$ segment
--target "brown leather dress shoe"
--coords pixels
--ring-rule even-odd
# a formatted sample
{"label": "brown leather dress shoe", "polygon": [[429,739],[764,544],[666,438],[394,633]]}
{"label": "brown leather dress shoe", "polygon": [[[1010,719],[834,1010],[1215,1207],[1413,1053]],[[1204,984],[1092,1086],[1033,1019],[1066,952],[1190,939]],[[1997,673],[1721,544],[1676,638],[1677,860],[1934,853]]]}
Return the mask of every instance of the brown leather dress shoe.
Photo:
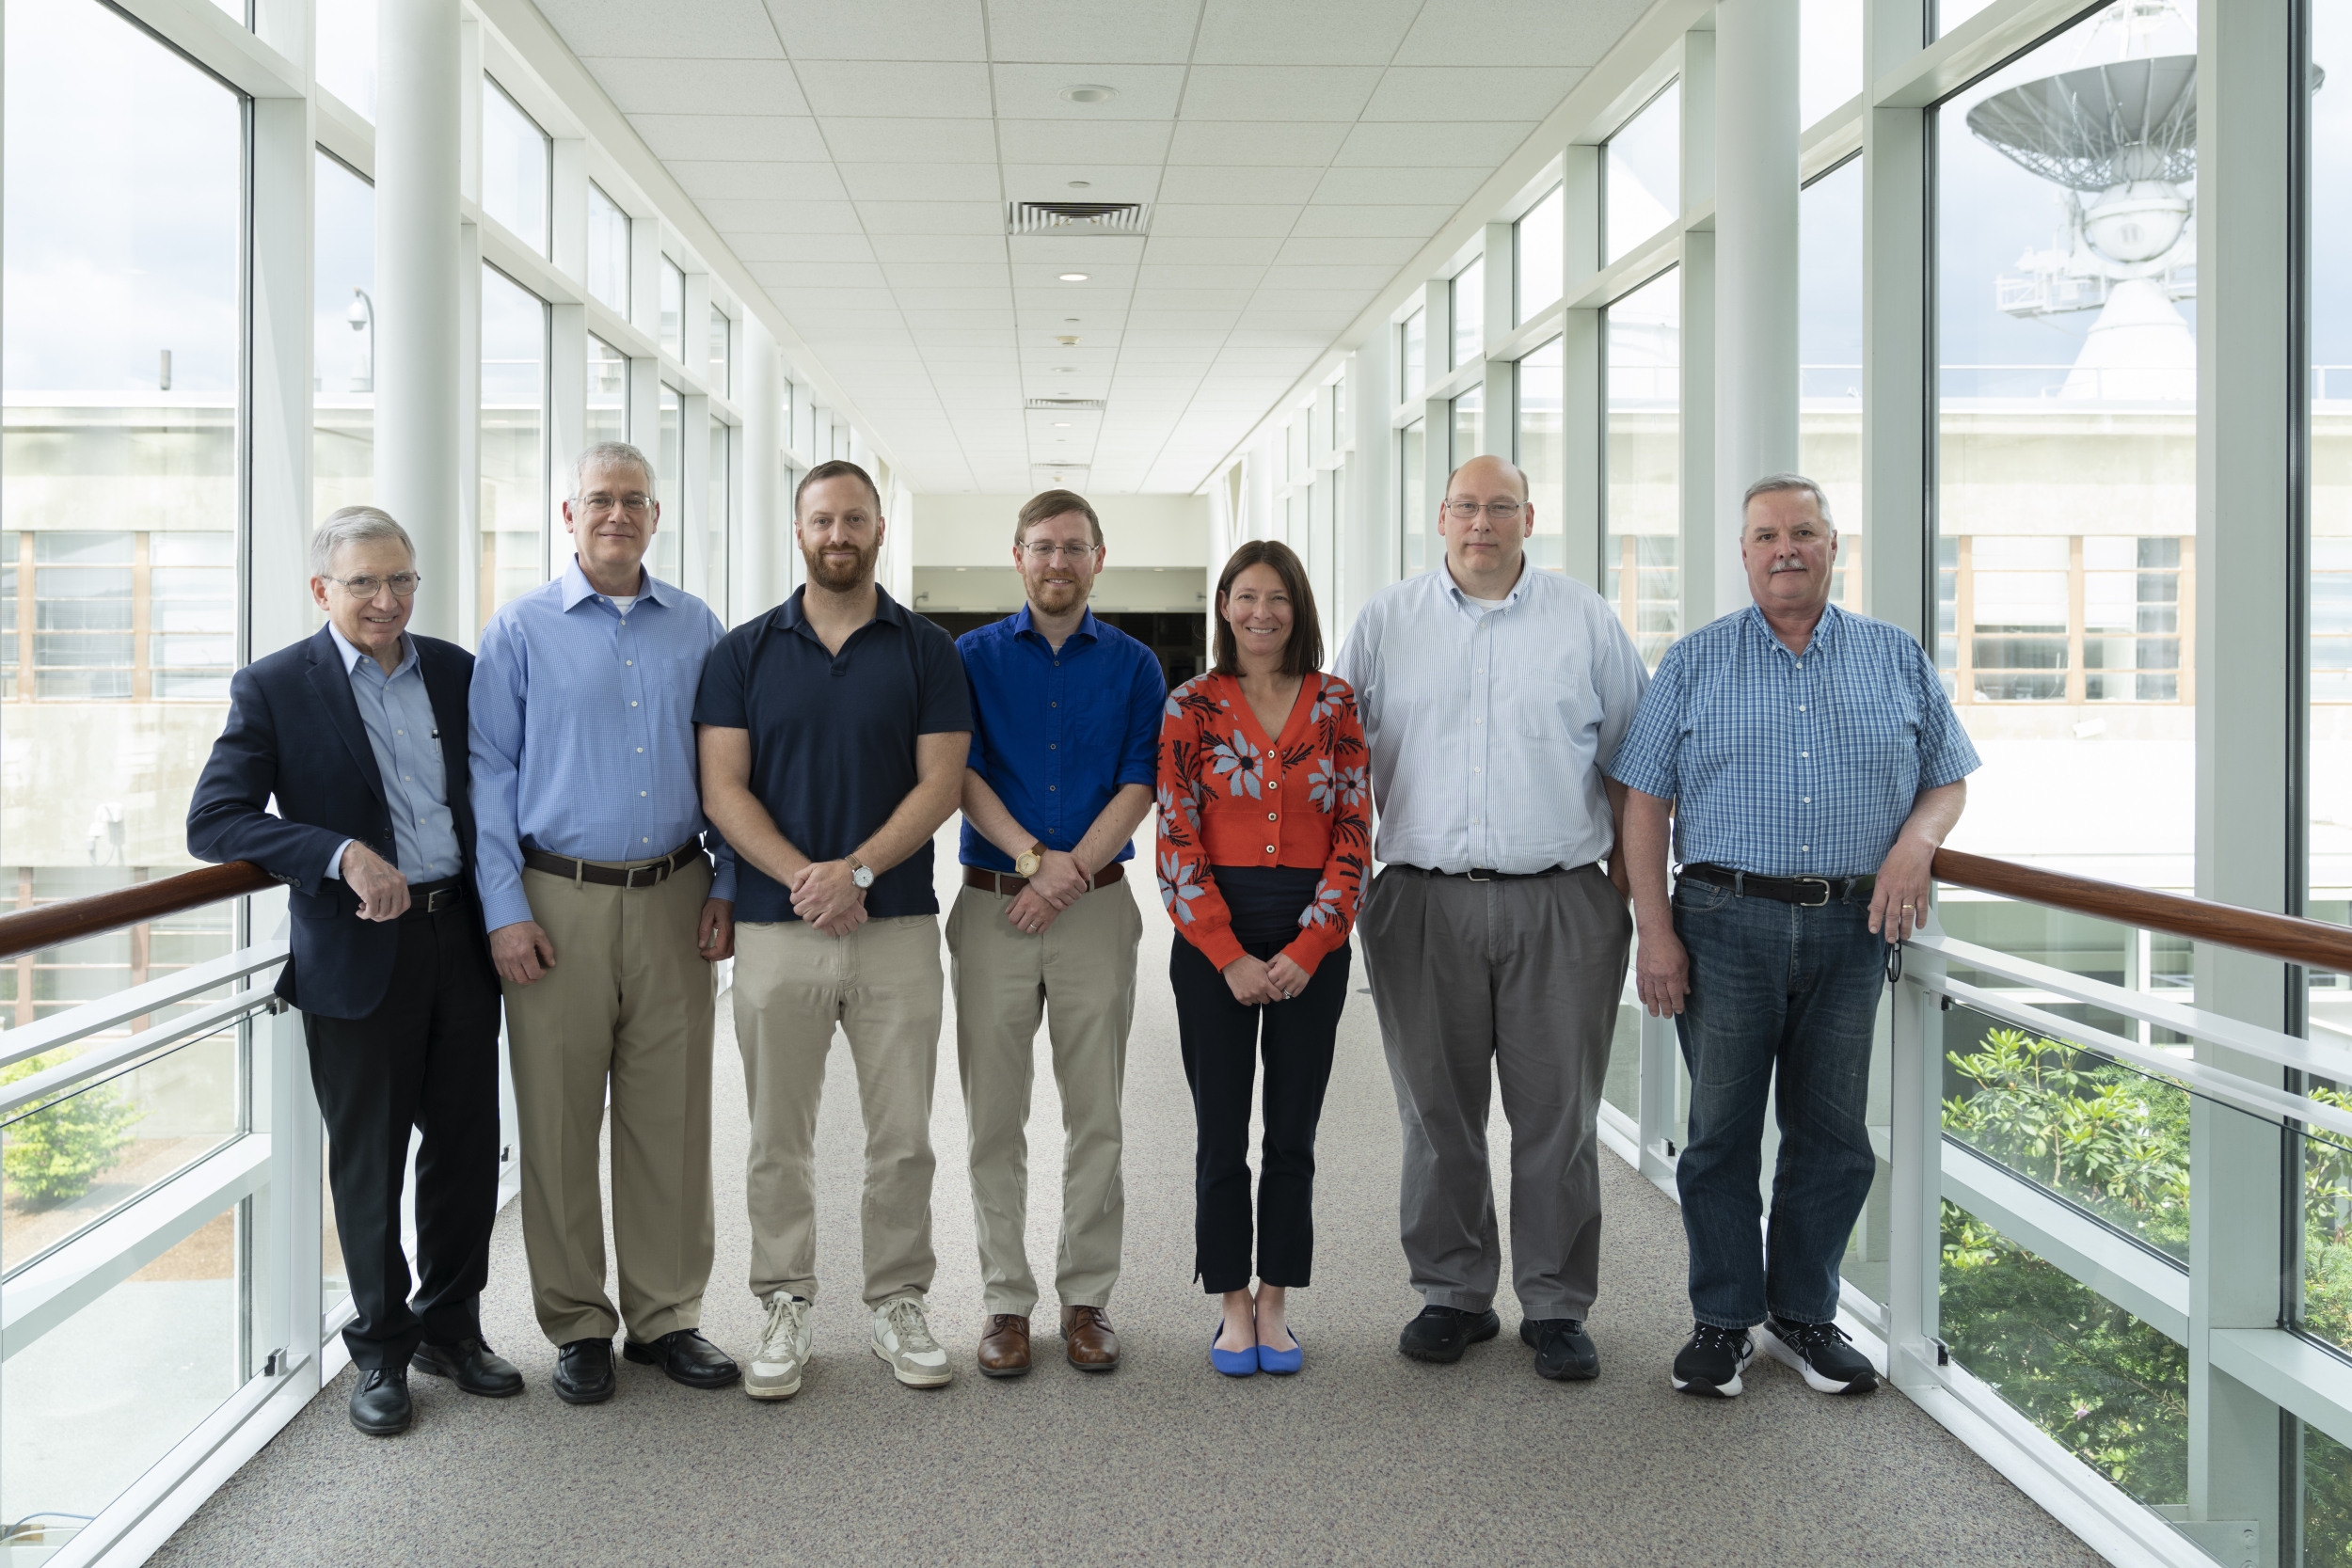
{"label": "brown leather dress shoe", "polygon": [[1090,1306],[1066,1307],[1061,1307],[1061,1326],[1069,1362],[1082,1371],[1104,1372],[1116,1370],[1120,1360],[1120,1347],[1104,1308]]}
{"label": "brown leather dress shoe", "polygon": [[986,1321],[977,1357],[978,1369],[985,1377],[1009,1378],[1025,1375],[1031,1369],[1030,1323],[1029,1318],[1009,1314],[991,1314]]}

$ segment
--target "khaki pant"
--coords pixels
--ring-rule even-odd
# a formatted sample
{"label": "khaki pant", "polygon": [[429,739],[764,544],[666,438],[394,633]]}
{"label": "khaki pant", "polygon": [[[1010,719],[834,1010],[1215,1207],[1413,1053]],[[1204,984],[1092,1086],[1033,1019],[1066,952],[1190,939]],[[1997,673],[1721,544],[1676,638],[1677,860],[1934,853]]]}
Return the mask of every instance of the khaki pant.
{"label": "khaki pant", "polygon": [[1029,1316],[1040,1291],[1026,1256],[1027,1145],[1035,1041],[1042,1016],[1048,1029],[1065,1132],[1062,1219],[1056,1284],[1060,1305],[1107,1307],[1120,1271],[1123,1222],[1121,1105],[1126,1048],[1133,1018],[1141,918],[1132,891],[1124,881],[1087,894],[1038,937],[1020,932],[1005,918],[1013,897],[965,886],[946,926],[958,1007],[959,1065],[968,1120],[971,1182],[987,1312]]}
{"label": "khaki pant", "polygon": [[816,1300],[814,1149],[825,1064],[836,1025],[847,1035],[857,1076],[866,1138],[861,1222],[866,1306],[927,1294],[935,1274],[930,1207],[935,1163],[929,1130],[943,1002],[937,917],[921,915],[871,920],[845,938],[830,937],[799,921],[739,925],[732,997],[752,1122],[746,1196],[753,1239],[750,1288],[762,1300],[780,1288],[806,1300]]}
{"label": "khaki pant", "polygon": [[[588,883],[526,868],[520,880],[533,916],[553,943],[557,965],[529,987],[502,981],[521,1139],[523,1228],[537,1319],[551,1344],[612,1336],[622,1323],[638,1342],[697,1325],[715,1250],[710,1133],[714,968],[699,955],[697,926],[712,880],[708,863],[697,860],[657,885],[629,889]],[[612,1229],[618,1266],[619,1312],[608,1296],[598,1150],[609,1085],[612,1127]]]}

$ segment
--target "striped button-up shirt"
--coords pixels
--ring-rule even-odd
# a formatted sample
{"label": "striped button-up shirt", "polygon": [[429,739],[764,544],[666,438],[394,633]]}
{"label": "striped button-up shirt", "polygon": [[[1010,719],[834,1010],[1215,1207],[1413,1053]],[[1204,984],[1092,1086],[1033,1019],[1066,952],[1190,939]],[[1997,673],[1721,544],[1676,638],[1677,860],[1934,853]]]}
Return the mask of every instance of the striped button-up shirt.
{"label": "striped button-up shirt", "polygon": [[1587,864],[1611,853],[1614,830],[1599,764],[1614,752],[1630,723],[1646,678],[1634,644],[1599,595],[1583,583],[1528,565],[1501,606],[1491,610],[1464,594],[1443,564],[1378,592],[1360,610],[1333,672],[1354,688],[1368,746],[1378,817],[1375,848],[1378,860],[1454,873],[1478,868],[1518,873]]}
{"label": "striped button-up shirt", "polygon": [[1900,627],[1828,606],[1802,656],[1789,651],[1753,605],[1683,637],[1669,649],[1651,682],[1632,729],[1609,766],[1612,778],[1651,796],[1675,800],[1675,846],[1678,863],[1710,863],[1762,876],[1851,877],[1877,873],[1921,792],[1957,782],[1981,764],[1922,647]]}
{"label": "striped button-up shirt", "polygon": [[472,799],[478,832],[477,883],[488,929],[532,918],[520,880],[522,847],[598,862],[646,861],[664,854],[700,833],[718,854],[711,898],[735,898],[735,860],[703,816],[691,713],[705,661],[724,632],[715,614],[697,597],[644,573],[639,594],[626,614],[588,582],[574,558],[561,577],[511,601],[495,614],[483,634],[470,689]]}
{"label": "striped button-up shirt", "polygon": [[[404,635],[402,658],[389,676],[375,660],[330,625],[329,631],[350,675],[355,702],[377,767],[393,829],[397,867],[409,883],[422,885],[454,877],[464,868],[464,859],[449,800],[443,743],[422,675],[416,642]],[[346,840],[333,851],[325,875],[341,879],[342,858],[352,840]],[[446,744],[465,744],[465,736],[451,736]]]}

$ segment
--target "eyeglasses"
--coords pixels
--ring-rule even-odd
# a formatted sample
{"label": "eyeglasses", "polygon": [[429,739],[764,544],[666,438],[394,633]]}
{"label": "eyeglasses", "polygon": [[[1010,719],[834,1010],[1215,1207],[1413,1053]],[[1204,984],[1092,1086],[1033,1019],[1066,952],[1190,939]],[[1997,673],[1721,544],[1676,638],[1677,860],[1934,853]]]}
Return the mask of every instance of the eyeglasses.
{"label": "eyeglasses", "polygon": [[338,583],[353,595],[362,599],[373,599],[389,584],[395,596],[404,599],[413,595],[421,580],[421,576],[413,572],[404,572],[382,578],[366,575],[345,578],[325,578],[328,581]]}
{"label": "eyeglasses", "polygon": [[641,517],[650,514],[655,506],[653,499],[641,493],[618,498],[598,494],[580,499],[582,507],[589,515],[608,515],[617,510]]}
{"label": "eyeglasses", "polygon": [[1090,544],[1079,545],[1046,545],[1028,543],[1022,547],[1032,562],[1044,563],[1065,559],[1073,563],[1093,554],[1100,547]]}
{"label": "eyeglasses", "polygon": [[1444,509],[1456,520],[1467,522],[1474,520],[1484,512],[1490,520],[1498,524],[1508,524],[1517,520],[1526,508],[1519,501],[1499,501],[1484,505],[1469,500],[1448,500]]}

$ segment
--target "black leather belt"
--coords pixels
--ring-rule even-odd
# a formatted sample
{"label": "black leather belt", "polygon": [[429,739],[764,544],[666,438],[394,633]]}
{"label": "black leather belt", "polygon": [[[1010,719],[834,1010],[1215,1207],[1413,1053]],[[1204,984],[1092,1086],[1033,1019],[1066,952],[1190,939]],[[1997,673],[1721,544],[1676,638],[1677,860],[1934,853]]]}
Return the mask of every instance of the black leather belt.
{"label": "black leather belt", "polygon": [[[1027,887],[1029,879],[1008,873],[1000,873],[969,865],[962,867],[962,880],[964,885],[1004,895],[1015,895]],[[1089,891],[1122,880],[1124,875],[1123,863],[1114,862],[1104,867],[1090,879]]]}
{"label": "black leather belt", "polygon": [[553,854],[527,847],[521,852],[525,867],[575,881],[627,888],[653,887],[666,881],[673,873],[705,853],[698,840],[691,840],[669,854],[653,861],[630,864],[610,864]]}
{"label": "black leather belt", "polygon": [[1476,867],[1461,872],[1451,872],[1411,865],[1400,865],[1401,869],[1410,870],[1423,876],[1482,882],[1537,879],[1560,875],[1578,868],[1557,865],[1532,872],[1520,873]]}
{"label": "black leather belt", "polygon": [[1819,907],[1860,894],[1868,895],[1875,888],[1875,875],[1839,878],[1776,878],[1755,875],[1709,863],[1699,863],[1681,866],[1681,878],[1729,889],[1738,896],[1758,896],[1803,907]]}
{"label": "black leather belt", "polygon": [[466,883],[461,877],[425,884],[412,885],[409,890],[410,904],[399,918],[405,920],[419,919],[448,911],[461,904],[466,896]]}

